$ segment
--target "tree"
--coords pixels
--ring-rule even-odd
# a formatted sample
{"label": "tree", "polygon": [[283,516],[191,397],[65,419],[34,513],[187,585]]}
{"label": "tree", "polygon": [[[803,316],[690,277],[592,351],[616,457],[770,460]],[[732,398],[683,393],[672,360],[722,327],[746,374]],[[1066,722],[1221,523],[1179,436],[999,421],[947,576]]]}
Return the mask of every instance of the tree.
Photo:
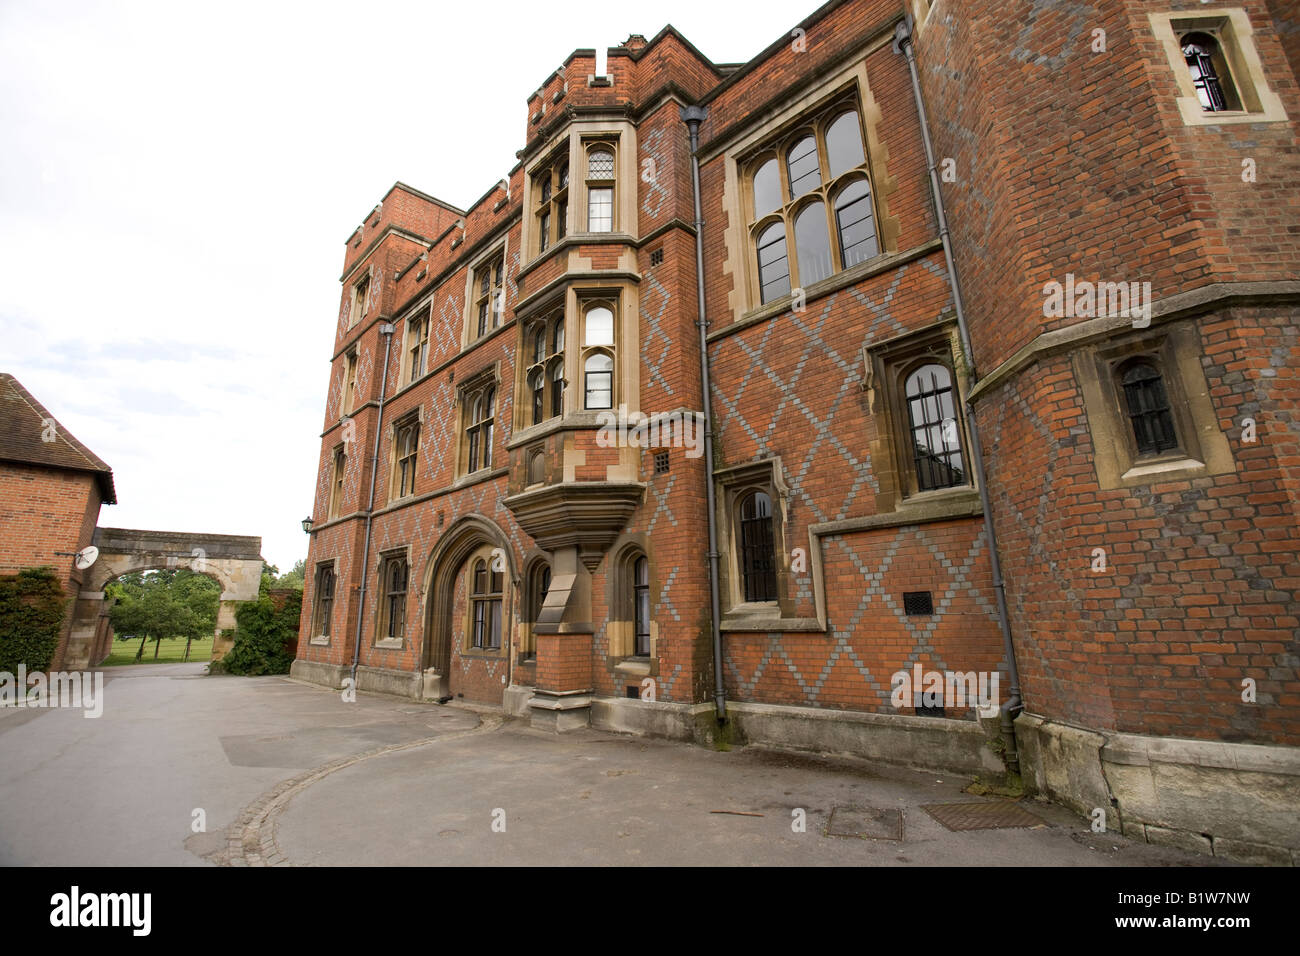
{"label": "tree", "polygon": [[282,588],[303,589],[305,583],[306,559],[299,559],[290,571],[277,577],[274,584],[274,588]]}
{"label": "tree", "polygon": [[110,611],[110,622],[116,632],[140,638],[141,643],[136,655],[137,661],[142,659],[145,645],[151,638],[155,643],[155,661],[163,638],[186,637],[186,660],[192,641],[211,634],[215,627],[221,587],[210,579],[187,569],[131,573],[122,577],[105,588],[115,601]]}

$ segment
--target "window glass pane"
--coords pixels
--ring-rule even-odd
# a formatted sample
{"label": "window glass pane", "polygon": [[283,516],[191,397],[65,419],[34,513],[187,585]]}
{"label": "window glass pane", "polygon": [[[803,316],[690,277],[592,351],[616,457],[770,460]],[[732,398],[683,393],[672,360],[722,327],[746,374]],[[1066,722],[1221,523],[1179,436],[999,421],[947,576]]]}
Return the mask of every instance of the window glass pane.
{"label": "window glass pane", "polygon": [[605,409],[612,408],[612,377],[613,361],[608,355],[598,354],[590,357],[586,363],[586,409]]}
{"label": "window glass pane", "polygon": [[546,356],[546,338],[544,326],[540,326],[534,331],[533,344],[533,363],[541,362]]}
{"label": "window glass pane", "polygon": [[588,157],[588,178],[601,180],[614,179],[614,158],[611,152],[604,150],[593,150]]}
{"label": "window glass pane", "polygon": [[832,179],[864,163],[864,154],[857,114],[849,111],[837,118],[827,130],[826,137],[829,170]]}
{"label": "window glass pane", "polygon": [[816,140],[811,136],[806,136],[795,144],[788,152],[787,158],[791,192],[791,198],[795,198],[821,185],[820,171]]}
{"label": "window glass pane", "polygon": [[754,218],[759,218],[781,207],[781,192],[778,162],[774,156],[763,164],[754,175],[753,184]]}
{"label": "window glass pane", "polygon": [[807,286],[829,276],[833,271],[824,205],[820,202],[813,202],[803,209],[795,219],[795,233],[798,261],[799,279],[801,286]]}
{"label": "window glass pane", "polygon": [[835,202],[836,216],[840,248],[845,269],[874,257],[879,253],[874,224],[874,218],[869,186],[866,180],[856,180],[841,191]]}
{"label": "window glass pane", "polygon": [[757,251],[762,303],[767,302],[788,294],[791,289],[789,279],[789,267],[784,222],[775,222],[760,234]]}
{"label": "window glass pane", "polygon": [[594,188],[589,191],[589,205],[588,232],[611,232],[613,215],[613,190],[609,188]]}
{"label": "window glass pane", "polygon": [[610,309],[603,307],[593,307],[586,312],[585,323],[585,345],[613,345],[613,314]]}
{"label": "window glass pane", "polygon": [[564,325],[562,319],[555,323],[552,335],[552,352],[557,353],[562,352],[564,348]]}
{"label": "window glass pane", "polygon": [[475,594],[481,594],[486,593],[487,587],[487,576],[486,563],[480,560],[475,563],[473,589]]}
{"label": "window glass pane", "polygon": [[944,365],[930,364],[918,369],[908,376],[905,385],[911,437],[913,461],[919,492],[955,486],[965,482],[959,431],[956,419],[955,395],[949,370]]}

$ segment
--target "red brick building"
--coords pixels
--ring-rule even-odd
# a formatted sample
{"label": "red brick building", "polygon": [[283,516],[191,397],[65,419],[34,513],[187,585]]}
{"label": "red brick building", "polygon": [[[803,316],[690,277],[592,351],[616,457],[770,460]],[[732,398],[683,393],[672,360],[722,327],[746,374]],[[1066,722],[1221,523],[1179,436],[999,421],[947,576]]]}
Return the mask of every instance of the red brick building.
{"label": "red brick building", "polygon": [[[91,544],[103,504],[117,504],[112,469],[71,434],[10,373],[0,373],[0,574],[12,574],[23,569],[45,566],[55,568],[67,596],[76,598],[88,574],[75,568],[72,555]],[[71,624],[73,603],[69,601],[69,617],[50,667],[56,671],[62,667]],[[95,627],[95,647],[106,646],[111,638],[106,617]]]}
{"label": "red brick building", "polygon": [[[1086,7],[1057,0],[850,0],[828,3],[745,65],[712,63],[673,28],[611,48],[601,77],[592,50],[578,50],[528,98],[520,163],[466,211],[398,182],[347,239],[324,422],[296,675],[336,686],[354,673],[361,688],[494,703],[552,729],[581,724],[710,740],[721,734],[970,772],[1021,771],[1027,785],[1140,838],[1246,859],[1288,862],[1300,851],[1296,794],[1300,773],[1298,543],[1300,222],[1299,41],[1291,5],[1265,0],[1211,7],[1182,0],[1104,0]],[[981,720],[965,688],[991,689],[1004,717]]]}

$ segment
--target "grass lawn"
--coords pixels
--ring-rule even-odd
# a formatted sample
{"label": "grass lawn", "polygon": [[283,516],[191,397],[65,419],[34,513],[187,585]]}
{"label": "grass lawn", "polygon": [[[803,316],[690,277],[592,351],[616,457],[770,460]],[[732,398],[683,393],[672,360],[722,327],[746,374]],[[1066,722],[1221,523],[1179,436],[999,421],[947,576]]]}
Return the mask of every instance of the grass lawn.
{"label": "grass lawn", "polygon": [[[148,641],[145,645],[143,657],[138,663],[173,663],[182,661],[185,653],[186,641],[180,638],[164,639],[160,642],[157,661],[153,659],[155,643]],[[100,666],[128,665],[137,663],[135,656],[140,644],[139,639],[120,638],[115,636],[112,651],[107,659]],[[214,638],[210,636],[201,640],[195,640],[190,646],[189,662],[207,662],[211,657]]]}

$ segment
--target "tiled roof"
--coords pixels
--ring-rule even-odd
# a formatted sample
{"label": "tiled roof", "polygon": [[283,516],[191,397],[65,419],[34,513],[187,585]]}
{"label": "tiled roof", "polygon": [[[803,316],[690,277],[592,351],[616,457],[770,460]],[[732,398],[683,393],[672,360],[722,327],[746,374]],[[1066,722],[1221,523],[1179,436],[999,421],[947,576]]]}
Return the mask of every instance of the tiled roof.
{"label": "tiled roof", "polygon": [[72,435],[9,373],[0,372],[0,460],[96,473],[104,503],[115,504],[116,498],[111,468]]}

